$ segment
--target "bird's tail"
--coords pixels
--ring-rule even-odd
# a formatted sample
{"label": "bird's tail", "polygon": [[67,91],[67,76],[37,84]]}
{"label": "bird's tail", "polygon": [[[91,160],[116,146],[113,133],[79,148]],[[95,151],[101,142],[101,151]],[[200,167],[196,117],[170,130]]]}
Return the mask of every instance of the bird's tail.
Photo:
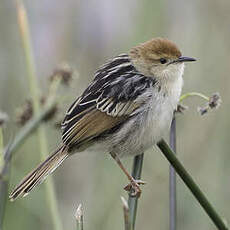
{"label": "bird's tail", "polygon": [[30,191],[38,185],[42,183],[48,175],[52,173],[67,157],[68,156],[68,152],[66,148],[66,146],[63,146],[57,150],[51,155],[43,162],[30,173],[18,184],[10,195],[9,197],[11,201],[13,201],[22,195],[23,197],[27,195]]}

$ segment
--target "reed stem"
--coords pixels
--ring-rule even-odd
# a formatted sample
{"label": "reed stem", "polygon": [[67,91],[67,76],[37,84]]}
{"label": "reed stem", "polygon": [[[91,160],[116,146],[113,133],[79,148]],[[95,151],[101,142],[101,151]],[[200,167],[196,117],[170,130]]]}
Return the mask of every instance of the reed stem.
{"label": "reed stem", "polygon": [[[133,230],[135,229],[136,216],[137,210],[138,201],[138,197],[133,197],[129,194],[128,204],[130,216],[131,225]],[[143,166],[144,153],[141,154],[136,156],[135,157],[133,163],[132,176],[134,179],[139,180],[141,179],[142,166]]]}
{"label": "reed stem", "polygon": [[[176,230],[177,226],[177,206],[176,187],[176,173],[174,169],[170,163],[169,170],[169,215],[170,219],[169,222],[170,230]],[[175,154],[176,152],[176,119],[174,114],[174,116],[171,124],[170,133],[170,146],[174,152]]]}
{"label": "reed stem", "polygon": [[204,194],[197,185],[181,163],[177,158],[175,154],[165,141],[162,139],[157,145],[164,155],[174,168],[175,169],[177,173],[195,197],[200,204],[211,219],[215,225],[219,230],[228,230],[228,228],[226,224],[216,211],[212,205],[210,203]]}

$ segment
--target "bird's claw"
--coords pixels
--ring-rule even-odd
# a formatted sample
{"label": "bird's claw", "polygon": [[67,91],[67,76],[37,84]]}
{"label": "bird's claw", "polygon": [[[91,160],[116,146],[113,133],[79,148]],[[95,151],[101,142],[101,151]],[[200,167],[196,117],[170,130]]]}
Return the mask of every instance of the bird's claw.
{"label": "bird's claw", "polygon": [[143,185],[147,183],[141,180],[134,180],[132,181],[128,184],[128,185],[124,187],[124,190],[128,191],[132,197],[140,197],[142,190],[141,192],[140,185]]}

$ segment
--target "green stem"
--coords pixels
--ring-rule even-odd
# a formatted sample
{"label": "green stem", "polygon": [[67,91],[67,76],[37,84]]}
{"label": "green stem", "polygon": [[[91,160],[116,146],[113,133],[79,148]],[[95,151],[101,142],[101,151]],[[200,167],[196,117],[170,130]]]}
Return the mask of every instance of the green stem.
{"label": "green stem", "polygon": [[203,94],[196,92],[191,92],[189,93],[183,94],[180,98],[180,102],[188,97],[195,96],[197,96],[207,101],[209,101],[209,97],[208,97]]}
{"label": "green stem", "polygon": [[164,155],[174,168],[178,174],[190,190],[200,204],[208,215],[219,230],[228,230],[228,228],[221,217],[218,214],[214,208],[209,202],[198,186],[177,158],[175,154],[164,140],[162,140],[157,144],[160,149]]}
{"label": "green stem", "polygon": [[[29,27],[26,11],[22,1],[18,0],[17,2],[19,27],[20,29],[25,56],[26,61],[28,81],[33,103],[33,107],[35,116],[37,116],[40,112],[40,107],[39,103],[40,103],[38,83],[37,79],[33,52],[32,49],[30,36]],[[54,229],[58,230],[62,230],[62,225],[60,216],[58,210],[55,192],[54,191],[54,187],[52,177],[50,180],[46,181],[45,185],[46,189],[46,194],[48,207],[49,207],[54,228]],[[47,157],[48,153],[47,140],[45,133],[45,128],[42,123],[38,128],[38,134],[40,145],[41,160],[43,160]]]}
{"label": "green stem", "polygon": [[[142,167],[143,163],[144,153],[141,154],[136,156],[135,156],[133,164],[132,175],[133,178],[137,180],[140,180],[141,178]],[[138,197],[133,197],[129,194],[128,204],[130,215],[130,219],[132,227],[133,230],[135,229],[136,214],[137,210],[138,201]]]}
{"label": "green stem", "polygon": [[[174,168],[170,164],[169,171],[169,218],[170,216],[169,221],[170,230],[176,230],[177,222],[177,203],[176,184],[176,173]],[[176,153],[176,119],[174,114],[174,116],[171,124],[170,133],[170,146],[175,153]]]}

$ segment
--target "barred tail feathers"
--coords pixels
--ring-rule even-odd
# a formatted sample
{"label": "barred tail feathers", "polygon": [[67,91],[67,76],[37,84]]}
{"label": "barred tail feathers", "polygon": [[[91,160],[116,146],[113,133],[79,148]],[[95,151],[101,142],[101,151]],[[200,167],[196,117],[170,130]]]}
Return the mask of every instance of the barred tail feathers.
{"label": "barred tail feathers", "polygon": [[63,146],[57,150],[51,155],[43,162],[40,164],[19,183],[12,192],[9,197],[12,202],[20,196],[25,196],[33,189],[38,185],[42,183],[46,178],[49,175],[66,159],[68,155],[68,150],[67,152],[66,146]]}

